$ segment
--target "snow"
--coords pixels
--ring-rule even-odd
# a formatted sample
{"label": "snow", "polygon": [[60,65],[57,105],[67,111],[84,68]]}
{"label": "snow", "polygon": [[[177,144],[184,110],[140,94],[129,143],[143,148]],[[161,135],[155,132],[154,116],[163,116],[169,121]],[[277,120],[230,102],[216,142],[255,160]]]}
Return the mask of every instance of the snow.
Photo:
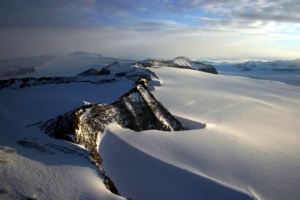
{"label": "snow", "polygon": [[[29,198],[48,199],[125,199],[117,196],[108,191],[103,183],[103,178],[95,165],[91,162],[89,154],[82,148],[70,143],[50,138],[39,130],[36,126],[26,127],[37,122],[44,121],[70,111],[84,105],[84,101],[95,103],[101,102],[106,103],[111,103],[115,101],[132,87],[131,83],[127,81],[121,81],[112,83],[102,84],[74,83],[54,85],[43,85],[35,87],[11,90],[1,90],[0,93],[0,161],[0,199],[25,199]],[[17,142],[26,140],[25,145],[21,145]]]}
{"label": "snow", "polygon": [[[81,106],[88,102],[95,103],[112,103],[132,87],[132,83],[124,80],[104,84],[74,83],[55,85],[48,85],[12,90],[0,90],[0,199],[24,199],[28,198],[47,199],[124,199],[128,197],[134,199],[252,199],[298,199],[300,195],[300,150],[299,141],[300,98],[299,75],[295,72],[282,72],[266,73],[251,72],[254,77],[263,77],[259,79],[249,78],[239,72],[228,71],[217,75],[195,71],[168,67],[152,69],[161,82],[151,86],[151,93],[178,119],[192,130],[175,132],[149,131],[135,132],[112,124],[107,127],[104,134],[99,137],[99,149],[105,170],[116,186],[123,197],[117,196],[108,191],[103,184],[103,178],[95,165],[91,162],[89,153],[79,146],[65,141],[55,140],[40,132],[37,126],[26,127],[31,124],[58,116]],[[62,76],[78,74],[92,67],[103,67],[115,61],[128,62],[82,53],[53,58],[28,76]]]}
{"label": "snow", "polygon": [[[99,150],[104,160],[103,164],[107,172],[114,181],[121,194],[122,194],[133,199],[182,199],[251,199],[246,195],[223,186],[203,177],[164,161],[157,158],[157,154],[153,156],[138,149],[133,145],[134,141],[140,142],[140,139],[135,140],[135,136],[141,136],[140,133],[122,129],[116,125],[112,125],[107,128],[107,130],[101,142]],[[154,141],[151,136],[149,141],[143,139],[143,143],[147,146],[151,145]],[[124,137],[129,138],[132,143],[127,143],[125,139],[118,137],[124,133]],[[141,132],[141,134],[152,135],[156,131],[151,131],[149,132]],[[170,137],[173,137],[170,133],[163,132],[161,136],[165,134]],[[157,140],[154,144],[153,148],[157,147]],[[161,140],[165,141],[164,136]],[[156,139],[160,140],[160,137]]]}
{"label": "snow", "polygon": [[[139,133],[113,126],[107,128],[108,139],[103,141],[100,145],[100,150],[103,154],[104,166],[118,188],[130,197],[142,198],[139,195],[148,194],[142,197],[146,198],[150,195],[157,195],[154,199],[186,199],[200,199],[206,195],[210,195],[209,191],[200,194],[194,189],[189,188],[195,182],[186,183],[176,187],[177,181],[184,179],[179,174],[184,172],[174,172],[169,168],[170,177],[179,177],[174,180],[167,175],[168,182],[163,174],[158,160],[187,172],[209,179],[259,199],[298,199],[299,195],[300,173],[299,121],[300,115],[300,88],[276,82],[253,80],[248,78],[216,75],[179,69],[171,69],[159,68],[154,71],[163,83],[152,92],[173,115],[194,123],[189,123],[192,130],[176,132],[144,131]],[[154,159],[145,166],[144,154]],[[171,184],[173,189],[179,193],[169,191],[164,184]],[[151,187],[141,187],[143,180],[150,183]],[[134,179],[129,186],[125,181],[129,179]],[[141,194],[137,193],[134,189],[138,187]],[[141,169],[137,169],[134,165],[144,167]],[[192,193],[196,196],[186,196]],[[213,190],[218,191],[215,185]]]}
{"label": "snow", "polygon": [[7,121],[1,116],[1,130],[0,135],[1,139],[0,148],[0,199],[25,199],[29,198],[46,199],[124,199],[110,193],[105,187],[103,183],[103,179],[100,174],[97,168],[90,160],[90,154],[73,144],[53,139],[43,134],[35,127],[25,128],[17,123]]}
{"label": "snow", "polygon": [[[0,166],[1,174],[4,174],[1,183],[2,194],[0,194],[1,199],[18,199],[19,191],[21,191],[21,196],[42,199],[94,199],[99,197],[103,199],[110,198],[111,194],[105,189],[101,179],[99,177],[99,173],[93,164],[71,155],[39,155],[33,156],[32,153],[20,148],[18,152],[9,153],[5,152],[6,159],[10,162]],[[64,162],[65,158],[68,160],[72,158],[72,162]],[[47,161],[43,156],[48,156],[46,157],[52,161]],[[9,170],[4,171],[4,167],[9,168]],[[121,198],[115,197],[115,199],[123,199]],[[2,152],[6,150],[5,146],[3,151]]]}

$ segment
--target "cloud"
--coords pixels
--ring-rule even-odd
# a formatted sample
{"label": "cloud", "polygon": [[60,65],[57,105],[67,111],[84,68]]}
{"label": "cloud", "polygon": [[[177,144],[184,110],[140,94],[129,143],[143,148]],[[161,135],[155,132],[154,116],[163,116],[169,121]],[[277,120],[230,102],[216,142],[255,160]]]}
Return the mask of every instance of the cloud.
{"label": "cloud", "polygon": [[239,14],[238,13],[237,17],[249,20],[256,20],[269,21],[273,21],[283,23],[299,23],[300,25],[300,16],[295,16],[285,15],[272,15],[264,13],[249,13],[241,14],[243,13]]}
{"label": "cloud", "polygon": [[300,24],[300,16],[299,9],[300,11],[300,6],[299,2],[296,2],[296,0],[291,0],[289,1],[280,1],[270,2],[260,7],[255,8],[255,7],[252,8],[243,12],[239,12],[235,13],[236,17],[245,19],[250,20],[275,21],[273,22],[284,23],[296,23]]}
{"label": "cloud", "polygon": [[273,1],[263,0],[130,0],[41,0],[0,0],[0,56],[6,57],[41,54],[65,54],[79,50],[95,52],[110,56],[147,57],[171,57],[179,55],[185,55],[195,57],[200,56],[211,56],[215,54],[228,56],[241,54],[240,50],[250,51],[249,45],[254,47],[250,50],[254,52],[257,43],[285,41],[283,40],[299,41],[300,24],[299,19],[299,6],[296,0],[279,0]]}
{"label": "cloud", "polygon": [[8,0],[2,0],[0,3],[0,27],[10,28],[15,27],[42,27],[72,27],[77,26],[82,27],[93,26],[97,26],[105,24],[112,18],[116,17],[121,13],[129,13],[134,10],[141,10],[144,6],[143,1],[133,0],[128,3],[128,1],[122,0],[49,0],[45,0],[41,1],[37,0],[16,0],[12,1]]}
{"label": "cloud", "polygon": [[164,9],[182,14],[185,13],[195,12],[199,11],[199,15],[204,15],[211,14],[211,17],[219,16],[219,17],[236,20],[237,19],[257,20],[268,21],[272,21],[286,23],[300,23],[300,3],[296,0],[278,0],[274,1],[268,0],[183,0],[179,1],[168,1],[163,4]]}

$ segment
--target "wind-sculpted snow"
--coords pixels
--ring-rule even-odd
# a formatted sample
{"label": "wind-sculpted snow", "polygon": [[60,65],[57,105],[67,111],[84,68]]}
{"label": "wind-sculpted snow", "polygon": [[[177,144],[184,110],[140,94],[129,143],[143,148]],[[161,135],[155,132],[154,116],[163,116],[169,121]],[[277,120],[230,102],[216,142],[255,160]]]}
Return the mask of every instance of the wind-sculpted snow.
{"label": "wind-sculpted snow", "polygon": [[[143,82],[139,81],[135,87],[121,97],[115,102],[111,104],[98,104],[88,105],[67,113],[45,122],[41,125],[41,129],[50,136],[58,139],[62,139],[75,142],[82,145],[91,152],[96,163],[105,178],[105,184],[109,190],[118,195],[118,191],[111,180],[106,173],[102,166],[102,159],[98,152],[98,139],[104,131],[106,126],[112,123],[118,123],[121,127],[131,129],[135,131],[151,130],[156,129],[156,130],[169,131],[173,130],[177,131],[182,130],[187,130],[187,128],[182,124],[165,109],[161,103],[157,101],[147,88]],[[75,141],[71,139],[75,137]]]}

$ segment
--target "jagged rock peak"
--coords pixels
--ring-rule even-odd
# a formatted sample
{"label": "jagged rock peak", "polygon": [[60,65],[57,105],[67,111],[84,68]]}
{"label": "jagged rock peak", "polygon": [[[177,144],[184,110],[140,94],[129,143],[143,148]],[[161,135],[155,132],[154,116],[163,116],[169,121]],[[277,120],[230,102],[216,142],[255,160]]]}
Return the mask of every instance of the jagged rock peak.
{"label": "jagged rock peak", "polygon": [[111,123],[116,123],[125,128],[129,128],[136,131],[155,129],[165,131],[169,131],[173,130],[177,131],[182,130],[186,130],[188,129],[174,117],[170,113],[161,103],[157,101],[154,97],[148,90],[143,81],[136,81],[136,86],[117,100],[117,101],[111,104],[101,104],[87,105],[45,122],[40,126],[43,131],[50,136],[58,139],[62,139],[74,142],[83,145],[86,149],[90,151],[93,156],[94,160],[100,171],[104,177],[104,182],[107,188],[112,192],[116,194],[119,194],[117,189],[106,173],[102,165],[102,159],[99,153],[97,144],[98,134],[102,134],[104,131],[106,126]]}
{"label": "jagged rock peak", "polygon": [[112,63],[105,68],[109,68],[107,69],[111,68],[118,67],[120,66],[119,62],[114,62]]}
{"label": "jagged rock peak", "polygon": [[76,142],[84,145],[88,143],[84,139],[86,135],[94,135],[99,133],[99,130],[102,133],[107,125],[111,123],[116,123],[125,128],[129,128],[136,131],[148,130],[153,129],[165,131],[177,130],[186,130],[187,128],[182,124],[159,102],[155,98],[148,90],[143,81],[137,81],[135,87],[121,97],[115,102],[111,104],[101,104],[87,105],[48,121],[42,125],[42,129],[48,134],[53,137],[61,139],[67,139],[69,134],[75,134]]}
{"label": "jagged rock peak", "polygon": [[90,69],[85,71],[77,75],[80,76],[88,76],[99,75],[99,71],[94,68],[92,68]]}

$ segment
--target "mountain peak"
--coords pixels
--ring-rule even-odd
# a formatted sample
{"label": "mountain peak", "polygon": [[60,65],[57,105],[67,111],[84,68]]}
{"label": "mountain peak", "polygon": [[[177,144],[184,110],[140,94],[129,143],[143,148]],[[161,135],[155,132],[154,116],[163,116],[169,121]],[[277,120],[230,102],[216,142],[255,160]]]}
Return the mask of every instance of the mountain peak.
{"label": "mountain peak", "polygon": [[181,66],[191,67],[190,63],[192,62],[188,59],[189,58],[182,56],[181,56],[174,58],[172,61],[173,63]]}
{"label": "mountain peak", "polygon": [[90,69],[85,71],[77,75],[80,76],[88,76],[99,75],[99,71],[94,68],[92,68]]}

